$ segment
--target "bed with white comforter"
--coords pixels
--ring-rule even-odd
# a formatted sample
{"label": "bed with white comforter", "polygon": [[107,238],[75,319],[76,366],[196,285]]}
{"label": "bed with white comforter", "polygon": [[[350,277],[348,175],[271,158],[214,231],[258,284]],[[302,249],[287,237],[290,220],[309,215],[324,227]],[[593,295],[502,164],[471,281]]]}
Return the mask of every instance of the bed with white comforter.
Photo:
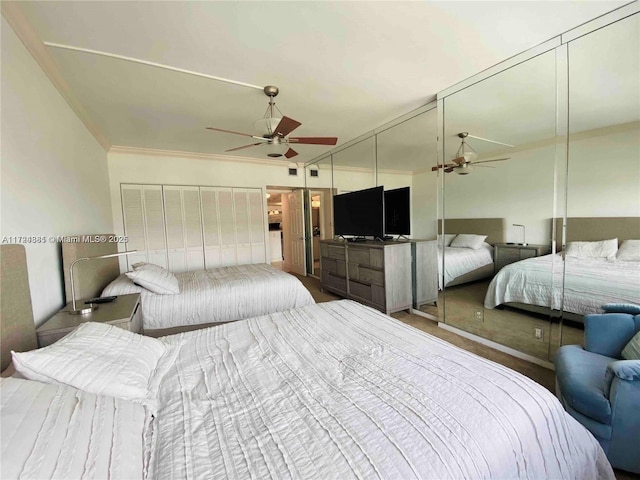
{"label": "bed with white comforter", "polygon": [[[494,247],[484,242],[479,249],[446,247],[444,249],[444,277],[443,274],[442,247],[438,245],[438,251],[439,289],[443,290],[443,278],[444,280],[444,285],[448,286],[457,278],[484,267],[493,266],[493,261]],[[485,277],[488,275],[480,275],[477,279]],[[490,273],[494,273],[491,267]]]}
{"label": "bed with white comforter", "polygon": [[54,385],[16,378],[2,378],[0,382],[0,428],[2,432],[0,459],[0,479],[77,479],[82,478],[135,480],[145,478],[145,434],[148,430],[149,417],[141,405],[110,396],[102,396],[84,392],[64,385]]}
{"label": "bed with white comforter", "polygon": [[161,384],[158,413],[154,421],[149,477],[155,479],[196,478],[319,478],[403,479],[418,478],[614,478],[610,465],[596,440],[563,410],[556,398],[546,389],[518,373],[453,346],[369,308],[347,300],[325,303],[163,338],[169,344],[183,343],[178,359]]}
{"label": "bed with white comforter", "polygon": [[550,308],[582,315],[592,313],[601,313],[600,307],[607,303],[640,303],[640,266],[639,262],[618,261],[614,259],[566,257],[564,264],[560,253],[523,260],[506,266],[494,277],[488,288],[484,303],[485,308],[491,309],[508,302],[514,302]]}
{"label": "bed with white comforter", "polygon": [[123,274],[106,287],[101,296],[119,295],[135,293],[141,294],[143,324],[145,330],[161,329],[218,322],[226,322],[304,306],[315,303],[311,294],[296,277],[265,264],[231,266],[176,274],[181,292],[177,294],[156,294],[136,285]]}

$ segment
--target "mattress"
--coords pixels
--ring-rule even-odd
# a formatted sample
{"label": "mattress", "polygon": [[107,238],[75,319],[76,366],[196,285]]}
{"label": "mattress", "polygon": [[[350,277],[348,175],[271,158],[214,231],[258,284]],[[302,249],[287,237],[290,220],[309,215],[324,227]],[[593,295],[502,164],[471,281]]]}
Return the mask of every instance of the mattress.
{"label": "mattress", "polygon": [[180,478],[386,478],[615,478],[600,446],[587,430],[565,413],[556,398],[543,387],[516,372],[462,350],[393,319],[377,311],[348,300],[314,305],[164,338],[167,343],[186,341],[176,362],[160,387],[160,410],[154,422],[155,449],[150,462],[150,477],[159,479]]}
{"label": "mattress", "polygon": [[[476,250],[468,248],[445,247],[444,254],[445,263],[444,268],[444,286],[448,285],[456,278],[485,266],[493,263],[493,247],[485,242],[480,248]],[[443,276],[442,247],[438,246],[438,253],[439,287],[442,291]]]}
{"label": "mattress", "polygon": [[507,302],[515,302],[552,308],[581,315],[593,313],[601,313],[601,305],[608,303],[640,303],[640,264],[636,262],[627,262],[611,260],[603,258],[585,258],[567,257],[563,263],[561,254],[553,254],[524,260],[506,266],[499,271],[489,285],[484,302],[485,307],[490,309]]}
{"label": "mattress", "polygon": [[144,478],[144,436],[148,419],[142,406],[112,397],[100,396],[82,392],[69,387],[13,378],[3,378],[0,382],[0,427],[2,431],[0,477],[4,479],[29,478],[43,479],[48,478],[69,479],[73,478],[128,479]]}
{"label": "mattress", "polygon": [[315,303],[311,294],[296,277],[265,264],[254,264],[233,266],[176,274],[180,287],[180,294],[164,295],[155,294],[134,284],[125,275],[121,275],[102,291],[103,296],[128,294],[137,292],[141,294],[142,313],[144,329],[157,329],[217,322],[226,322],[304,306]]}

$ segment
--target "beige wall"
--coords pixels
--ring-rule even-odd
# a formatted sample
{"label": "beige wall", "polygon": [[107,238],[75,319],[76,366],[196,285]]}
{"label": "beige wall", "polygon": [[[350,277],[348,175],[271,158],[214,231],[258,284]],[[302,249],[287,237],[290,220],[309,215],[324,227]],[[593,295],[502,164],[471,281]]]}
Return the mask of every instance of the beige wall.
{"label": "beige wall", "polygon": [[[52,236],[85,233],[108,233],[113,227],[108,182],[107,155],[87,130],[46,76],[3,18],[1,29],[2,46],[1,113],[1,215],[0,230],[2,237],[15,236]],[[35,324],[41,323],[63,306],[64,298],[59,243],[26,244],[26,251]]]}

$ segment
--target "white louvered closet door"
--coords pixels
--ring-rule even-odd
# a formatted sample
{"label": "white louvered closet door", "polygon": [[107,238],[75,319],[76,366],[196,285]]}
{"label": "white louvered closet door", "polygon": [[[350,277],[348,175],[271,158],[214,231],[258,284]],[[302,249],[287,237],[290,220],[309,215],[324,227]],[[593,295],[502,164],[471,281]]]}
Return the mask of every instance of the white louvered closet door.
{"label": "white louvered closet door", "polygon": [[195,271],[204,269],[203,233],[202,228],[202,222],[201,207],[199,187],[183,187],[182,191],[185,233],[187,271]]}
{"label": "white louvered closet door", "polygon": [[186,250],[184,228],[184,220],[182,204],[182,188],[175,186],[163,186],[167,245],[168,269],[175,273],[187,271]]}
{"label": "white louvered closet door", "polygon": [[236,249],[236,237],[233,194],[231,188],[217,188],[218,209],[221,245],[221,264],[225,266],[237,264]]}
{"label": "white louvered closet door", "polygon": [[167,251],[165,235],[164,208],[163,208],[162,187],[153,185],[142,185],[144,208],[144,214],[148,262],[167,268]]}
{"label": "white louvered closet door", "polygon": [[199,187],[163,186],[164,198],[169,270],[176,273],[180,272],[200,270],[204,269],[204,259],[199,191]]}
{"label": "white louvered closet door", "polygon": [[138,253],[126,257],[129,269],[137,262],[144,261],[167,267],[163,203],[161,186],[139,185],[122,185],[121,187],[124,217],[125,233],[129,238],[127,245],[127,250],[137,250]]}
{"label": "white louvered closet door", "polygon": [[250,227],[251,241],[252,263],[265,263],[266,257],[265,227],[264,222],[265,212],[263,202],[263,195],[262,190],[253,189],[249,191]]}
{"label": "white louvered closet door", "polygon": [[139,253],[121,257],[121,267],[125,261],[127,269],[131,269],[132,265],[138,262],[148,262],[145,228],[142,186],[126,185],[122,185],[121,190],[121,194],[123,210],[125,234],[128,238],[126,245],[126,250],[135,250]]}
{"label": "white louvered closet door", "polygon": [[237,246],[236,244],[237,265],[252,264],[251,234],[249,216],[248,190],[244,189],[238,189],[234,188],[233,193],[234,212]]}
{"label": "white louvered closet door", "polygon": [[200,191],[202,219],[204,246],[204,262],[207,269],[218,267],[222,265],[221,241],[219,220],[217,190],[212,187],[200,187]]}

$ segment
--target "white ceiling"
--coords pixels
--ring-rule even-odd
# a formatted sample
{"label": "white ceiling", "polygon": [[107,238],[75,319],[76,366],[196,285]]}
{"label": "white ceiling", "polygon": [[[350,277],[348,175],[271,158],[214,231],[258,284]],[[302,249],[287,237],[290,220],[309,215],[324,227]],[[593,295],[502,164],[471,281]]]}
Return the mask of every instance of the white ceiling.
{"label": "white ceiling", "polygon": [[[294,136],[337,136],[339,145],[432,100],[437,92],[534,45],[622,5],[625,1],[447,2],[336,2],[326,1],[258,2],[222,1],[200,2],[73,2],[21,2],[25,15],[43,41],[102,51],[258,85],[277,85],[281,92],[276,101],[282,113],[303,123]],[[93,120],[113,145],[221,154],[229,148],[252,143],[250,138],[206,131],[203,127],[212,126],[255,134],[254,121],[263,116],[268,99],[258,90],[121,60],[50,47],[50,51],[68,83]],[[294,159],[304,163],[332,148],[321,146],[295,146],[300,155]],[[260,147],[239,151],[239,155],[267,158]]]}

